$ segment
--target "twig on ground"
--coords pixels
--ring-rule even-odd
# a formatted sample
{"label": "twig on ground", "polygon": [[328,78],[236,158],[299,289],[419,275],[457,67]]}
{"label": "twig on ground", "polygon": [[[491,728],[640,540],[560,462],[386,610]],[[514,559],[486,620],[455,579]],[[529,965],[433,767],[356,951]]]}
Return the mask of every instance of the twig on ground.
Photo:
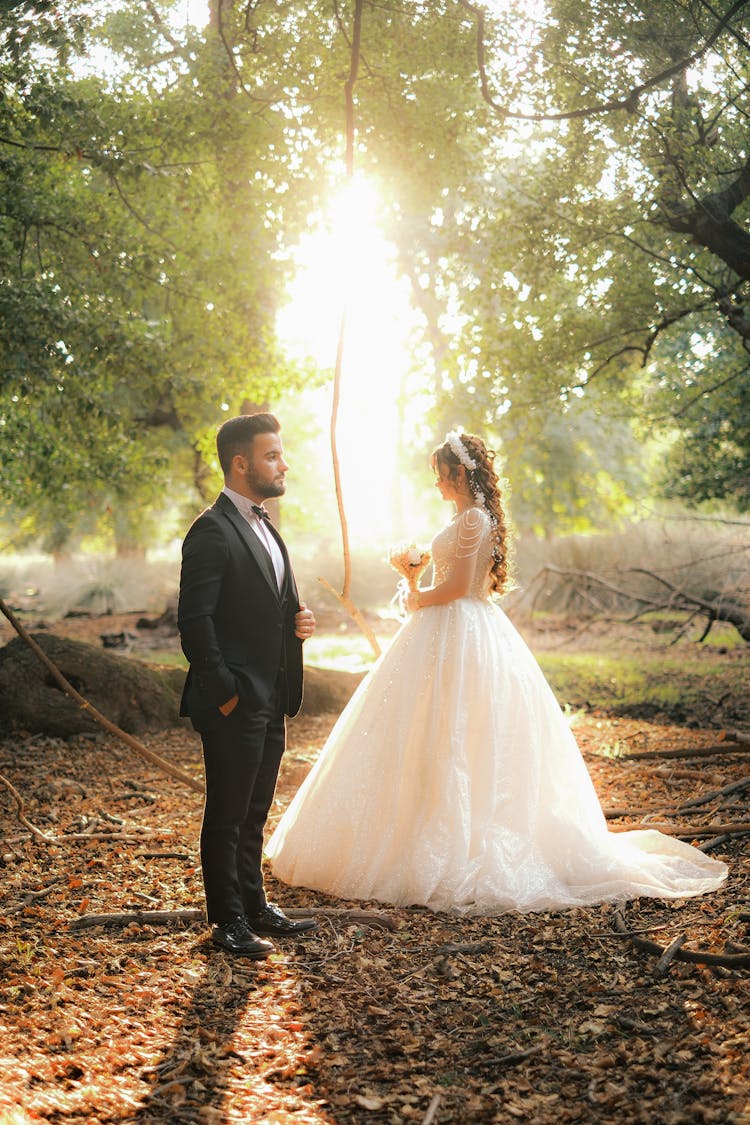
{"label": "twig on ground", "polygon": [[490,952],[493,948],[493,942],[485,941],[470,943],[447,943],[436,948],[436,953],[449,955],[454,954],[475,953]]}
{"label": "twig on ground", "polygon": [[441,1102],[441,1095],[437,1092],[433,1097],[422,1121],[422,1125],[431,1125],[434,1121]]}
{"label": "twig on ground", "polygon": [[33,902],[45,897],[55,889],[60,882],[62,877],[58,876],[50,885],[37,891],[28,892],[20,902],[2,911],[6,916],[14,914],[22,910]]}
{"label": "twig on ground", "polygon": [[690,768],[686,767],[680,768],[668,765],[662,765],[655,768],[654,772],[657,776],[664,777],[670,780],[676,779],[691,780],[699,780],[703,782],[707,780],[716,782],[721,779],[715,774],[707,776],[705,768]]}
{"label": "twig on ground", "polygon": [[397,922],[392,916],[385,913],[351,908],[310,907],[298,908],[290,908],[285,907],[284,911],[287,916],[294,918],[316,915],[330,916],[348,923],[374,926],[392,931],[397,929]]}
{"label": "twig on ground", "polygon": [[541,1052],[545,1047],[546,1043],[540,1043],[525,1050],[515,1051],[492,1059],[493,1063],[498,1066],[514,1064]]}
{"label": "twig on ground", "polygon": [[666,976],[673,961],[686,940],[687,936],[685,933],[675,938],[665,950],[659,958],[654,968],[654,977],[659,978]]}
{"label": "twig on ground", "polygon": [[655,1036],[659,1034],[658,1030],[654,1028],[642,1021],[628,1016],[621,1013],[617,1013],[614,1018],[616,1024],[624,1029],[646,1035]]}
{"label": "twig on ground", "polygon": [[634,934],[647,933],[653,933],[663,930],[670,929],[669,924],[665,923],[664,924],[651,926],[638,929],[628,930],[627,932],[613,931],[590,931],[588,936],[600,938],[618,938],[623,937],[628,938]]}
{"label": "twig on ground", "polygon": [[616,819],[624,817],[649,816],[657,814],[665,815],[670,815],[672,810],[662,805],[650,808],[646,807],[634,808],[629,808],[625,807],[604,809],[604,814],[606,819]]}
{"label": "twig on ground", "polygon": [[[750,954],[716,954],[709,951],[695,950],[686,950],[680,947],[675,951],[673,959],[694,963],[733,968],[750,968]],[[636,948],[651,955],[655,955],[660,958],[668,951],[657,943],[639,937],[633,932],[628,929],[622,908],[617,908],[613,915],[613,923],[616,931],[629,938]]]}

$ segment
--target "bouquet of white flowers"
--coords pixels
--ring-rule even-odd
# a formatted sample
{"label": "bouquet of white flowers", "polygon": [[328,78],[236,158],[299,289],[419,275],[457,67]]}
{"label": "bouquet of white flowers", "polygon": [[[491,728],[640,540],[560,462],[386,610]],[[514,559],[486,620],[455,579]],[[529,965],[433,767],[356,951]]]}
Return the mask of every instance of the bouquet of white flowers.
{"label": "bouquet of white flowers", "polygon": [[418,589],[419,579],[431,561],[431,554],[429,550],[412,543],[406,546],[399,546],[391,548],[388,555],[389,564],[402,576],[406,584],[405,592]]}

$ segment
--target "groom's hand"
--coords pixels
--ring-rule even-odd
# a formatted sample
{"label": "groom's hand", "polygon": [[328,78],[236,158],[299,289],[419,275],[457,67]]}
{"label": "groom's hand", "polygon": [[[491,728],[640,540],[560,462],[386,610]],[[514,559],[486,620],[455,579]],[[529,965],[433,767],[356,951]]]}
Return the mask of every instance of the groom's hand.
{"label": "groom's hand", "polygon": [[295,617],[295,636],[299,639],[304,641],[313,635],[316,625],[314,614],[306,607],[305,603],[301,603],[300,608]]}
{"label": "groom's hand", "polygon": [[239,696],[236,694],[223,704],[219,706],[219,710],[224,716],[228,716],[232,712],[239,702]]}

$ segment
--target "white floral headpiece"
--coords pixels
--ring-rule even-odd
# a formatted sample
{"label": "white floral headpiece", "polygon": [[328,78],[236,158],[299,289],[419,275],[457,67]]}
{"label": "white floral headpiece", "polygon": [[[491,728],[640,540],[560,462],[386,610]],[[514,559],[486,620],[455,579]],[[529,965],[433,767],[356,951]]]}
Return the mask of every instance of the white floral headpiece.
{"label": "white floral headpiece", "polygon": [[477,466],[475,461],[470,457],[466,448],[461,438],[461,433],[455,429],[446,434],[446,443],[450,446],[451,450],[463,466],[469,471],[476,470]]}

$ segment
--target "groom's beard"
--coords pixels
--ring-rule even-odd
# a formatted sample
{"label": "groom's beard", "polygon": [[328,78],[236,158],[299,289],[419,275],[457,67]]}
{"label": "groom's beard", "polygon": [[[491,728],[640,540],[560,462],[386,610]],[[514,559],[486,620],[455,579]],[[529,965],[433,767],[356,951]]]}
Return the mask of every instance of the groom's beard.
{"label": "groom's beard", "polygon": [[285,492],[286,486],[284,474],[280,474],[271,481],[259,477],[252,468],[248,468],[245,475],[245,479],[248,487],[255,495],[264,499],[268,499],[282,496]]}

